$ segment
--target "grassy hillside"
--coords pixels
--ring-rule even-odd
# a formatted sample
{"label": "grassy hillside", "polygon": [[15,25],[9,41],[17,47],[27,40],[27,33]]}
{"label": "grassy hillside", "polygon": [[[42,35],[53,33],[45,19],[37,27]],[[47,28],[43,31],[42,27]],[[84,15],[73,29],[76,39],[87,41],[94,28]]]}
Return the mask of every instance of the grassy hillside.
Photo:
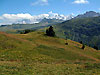
{"label": "grassy hillside", "polygon": [[82,41],[83,41],[83,43],[88,45],[92,47],[95,46],[97,46],[100,50],[100,40],[99,42],[100,38],[100,17],[91,17],[89,18],[77,18],[67,21],[64,22],[59,24],[55,25],[55,30],[57,34],[57,36],[70,39],[75,41],[79,41],[77,42]]}
{"label": "grassy hillside", "polygon": [[0,32],[0,75],[67,75],[79,75],[100,74],[100,51],[98,51],[94,49],[87,46],[86,46],[85,50],[82,50],[81,47],[82,45],[79,43],[69,40],[67,40],[67,41],[69,45],[65,45],[66,41],[66,40],[60,38],[54,37],[50,37],[43,35],[46,34],[40,31],[36,31],[28,34],[9,34],[2,32]]}

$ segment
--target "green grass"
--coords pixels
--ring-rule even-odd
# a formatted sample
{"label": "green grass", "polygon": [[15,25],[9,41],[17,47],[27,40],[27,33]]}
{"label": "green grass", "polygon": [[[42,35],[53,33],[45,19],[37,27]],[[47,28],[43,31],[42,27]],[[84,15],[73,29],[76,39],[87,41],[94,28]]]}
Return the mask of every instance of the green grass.
{"label": "green grass", "polygon": [[48,64],[42,63],[44,64],[36,63],[35,65],[33,62],[31,66],[31,64],[23,65],[19,63],[12,63],[12,65],[9,65],[9,63],[4,66],[0,66],[0,68],[1,74],[0,75],[5,75],[5,74],[8,75],[92,75],[90,74],[94,75],[93,74],[99,75],[100,73],[100,69],[93,69],[95,68],[90,69],[90,70],[84,67],[84,66],[73,64]]}
{"label": "green grass", "polygon": [[69,45],[65,45],[66,41],[66,40],[56,37],[51,37],[45,36],[43,32],[39,31],[38,31],[27,34],[8,34],[1,32],[0,33],[0,75],[91,75],[96,74],[96,75],[100,74],[100,68],[99,64],[100,60],[100,52],[95,50],[96,49],[91,48],[87,46],[86,46],[85,50],[82,50],[81,48],[81,44],[78,43],[70,40],[67,40],[67,41]]}

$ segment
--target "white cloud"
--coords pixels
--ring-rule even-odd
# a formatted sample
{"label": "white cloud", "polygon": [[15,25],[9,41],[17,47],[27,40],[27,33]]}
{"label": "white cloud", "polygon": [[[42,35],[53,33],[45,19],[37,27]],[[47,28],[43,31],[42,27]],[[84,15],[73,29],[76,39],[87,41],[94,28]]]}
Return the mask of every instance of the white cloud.
{"label": "white cloud", "polygon": [[1,16],[0,17],[0,21],[1,19],[0,24],[11,24],[16,23],[21,20],[26,19],[32,19],[34,17],[32,16],[31,15],[26,13],[27,14],[4,14]]}
{"label": "white cloud", "polygon": [[37,0],[37,1],[32,3],[31,5],[34,6],[35,5],[39,5],[43,6],[44,5],[48,5],[48,0]]}
{"label": "white cloud", "polygon": [[35,15],[33,16],[27,13],[26,14],[20,13],[22,14],[4,14],[1,16],[0,17],[0,25],[5,25],[14,24],[12,23],[16,24],[18,23],[21,24],[31,24],[40,22],[41,20],[45,18],[50,19],[55,19],[53,18],[58,19],[67,20],[72,18],[73,16],[74,15],[70,15],[66,16],[61,14],[55,13],[53,13],[52,11],[47,14],[45,14]]}
{"label": "white cloud", "polygon": [[72,3],[77,4],[88,4],[90,2],[87,0],[76,0]]}

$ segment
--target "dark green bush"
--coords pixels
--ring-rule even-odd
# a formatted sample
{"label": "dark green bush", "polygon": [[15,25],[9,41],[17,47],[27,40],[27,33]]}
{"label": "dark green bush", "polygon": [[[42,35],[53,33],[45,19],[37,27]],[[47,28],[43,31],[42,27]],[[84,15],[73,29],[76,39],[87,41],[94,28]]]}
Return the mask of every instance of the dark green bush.
{"label": "dark green bush", "polygon": [[49,29],[46,30],[46,35],[49,36],[54,37],[55,35],[55,33],[52,26],[50,26]]}

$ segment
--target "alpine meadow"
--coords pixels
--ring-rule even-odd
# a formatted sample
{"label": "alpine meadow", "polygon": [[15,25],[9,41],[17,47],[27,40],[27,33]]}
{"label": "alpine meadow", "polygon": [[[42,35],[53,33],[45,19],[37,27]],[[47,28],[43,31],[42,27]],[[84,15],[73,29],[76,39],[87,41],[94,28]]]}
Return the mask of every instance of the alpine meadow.
{"label": "alpine meadow", "polygon": [[0,0],[0,75],[100,75],[100,9],[99,4],[100,6],[100,1],[98,0],[92,1],[94,0]]}

